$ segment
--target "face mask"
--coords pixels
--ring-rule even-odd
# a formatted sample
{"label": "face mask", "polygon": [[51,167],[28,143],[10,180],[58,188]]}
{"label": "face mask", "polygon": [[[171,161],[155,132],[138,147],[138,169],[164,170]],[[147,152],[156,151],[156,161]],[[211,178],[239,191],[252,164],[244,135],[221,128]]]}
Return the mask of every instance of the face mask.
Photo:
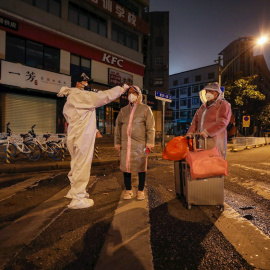
{"label": "face mask", "polygon": [[207,92],[205,95],[206,100],[209,101],[213,100],[215,98],[214,94]]}
{"label": "face mask", "polygon": [[131,94],[128,96],[128,100],[132,103],[133,103],[137,100],[137,96],[133,94]]}

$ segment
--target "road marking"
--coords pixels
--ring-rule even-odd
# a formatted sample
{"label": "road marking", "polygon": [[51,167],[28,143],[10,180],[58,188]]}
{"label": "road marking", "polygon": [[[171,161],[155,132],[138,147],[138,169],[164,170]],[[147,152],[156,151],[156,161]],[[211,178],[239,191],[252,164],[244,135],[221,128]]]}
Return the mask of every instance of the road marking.
{"label": "road marking", "polygon": [[0,201],[4,200],[10,197],[16,193],[26,188],[31,186],[37,182],[40,181],[50,178],[49,177],[56,174],[54,173],[43,173],[45,174],[40,174],[36,176],[30,178],[24,181],[18,183],[9,187],[4,188],[0,190]]}
{"label": "road marking", "polygon": [[[242,168],[246,170],[251,170],[256,171],[261,173],[270,175],[270,170],[256,169],[258,168],[248,167],[247,166],[240,164],[231,164],[231,166],[236,167]],[[261,164],[263,164],[262,162]]]}
{"label": "road marking", "polygon": [[[224,236],[235,248],[240,255],[251,265],[257,268],[262,269],[270,269],[270,238],[267,236],[260,230],[249,221],[244,218],[232,208],[227,204],[225,202],[225,209],[219,217],[214,223],[214,224]],[[213,213],[209,207],[204,207],[200,206],[200,208],[212,221],[213,219],[212,215]]]}

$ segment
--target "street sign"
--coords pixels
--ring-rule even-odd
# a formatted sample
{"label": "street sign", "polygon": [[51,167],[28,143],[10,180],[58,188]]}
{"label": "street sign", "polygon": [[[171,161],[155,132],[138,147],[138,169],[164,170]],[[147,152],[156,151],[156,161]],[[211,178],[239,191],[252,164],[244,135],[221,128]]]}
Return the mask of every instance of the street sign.
{"label": "street sign", "polygon": [[172,96],[169,94],[164,93],[157,91],[155,91],[155,98],[159,100],[161,100],[167,102],[172,102]]}
{"label": "street sign", "polygon": [[250,116],[243,116],[243,127],[249,127],[250,125]]}

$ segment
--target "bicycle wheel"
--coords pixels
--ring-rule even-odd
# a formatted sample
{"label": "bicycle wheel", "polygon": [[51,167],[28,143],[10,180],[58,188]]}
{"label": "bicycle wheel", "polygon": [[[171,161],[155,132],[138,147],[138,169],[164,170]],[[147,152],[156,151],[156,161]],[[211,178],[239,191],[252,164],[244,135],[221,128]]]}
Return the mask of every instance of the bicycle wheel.
{"label": "bicycle wheel", "polygon": [[48,156],[53,159],[57,161],[63,160],[64,158],[64,151],[62,147],[57,144],[59,143],[52,141],[48,143],[48,147],[53,151],[53,154],[50,150],[48,153]]}
{"label": "bicycle wheel", "polygon": [[30,142],[26,142],[25,145],[30,151],[30,153],[25,153],[25,154],[30,160],[35,161],[39,160],[41,156],[42,152],[41,148],[36,144],[34,142],[28,141]]}
{"label": "bicycle wheel", "polygon": [[[7,143],[5,141],[4,143],[0,143],[0,158],[2,159],[6,158],[7,155],[6,152]],[[9,143],[9,148],[8,148],[10,152],[10,157],[11,157],[15,156],[17,148],[13,143]]]}

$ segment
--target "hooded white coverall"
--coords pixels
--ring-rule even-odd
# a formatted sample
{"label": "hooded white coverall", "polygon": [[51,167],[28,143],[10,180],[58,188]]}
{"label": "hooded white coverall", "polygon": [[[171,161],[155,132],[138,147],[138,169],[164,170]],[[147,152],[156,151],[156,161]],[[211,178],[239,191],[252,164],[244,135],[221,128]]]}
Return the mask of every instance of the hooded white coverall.
{"label": "hooded white coverall", "polygon": [[93,205],[93,200],[89,199],[89,195],[86,191],[86,188],[89,181],[95,141],[97,129],[96,128],[96,113],[95,108],[103,106],[111,102],[122,95],[124,91],[122,87],[118,86],[109,90],[96,92],[87,91],[74,88],[62,87],[57,96],[67,96],[67,100],[64,106],[63,113],[68,124],[67,144],[71,157],[71,169],[68,175],[70,182],[71,188],[65,197],[72,198],[72,200],[68,207],[74,209],[85,208]]}
{"label": "hooded white coverall", "polygon": [[[217,146],[220,151],[222,157],[226,158],[227,142],[227,130],[226,128],[230,121],[231,115],[231,107],[230,103],[223,99],[221,90],[218,86],[217,90],[216,90],[219,94],[218,98],[213,103],[208,106],[207,103],[201,105],[201,106],[197,111],[193,119],[190,127],[187,132],[187,136],[189,134],[204,132],[208,135],[207,140],[207,150]],[[211,88],[208,90],[212,90]]]}

